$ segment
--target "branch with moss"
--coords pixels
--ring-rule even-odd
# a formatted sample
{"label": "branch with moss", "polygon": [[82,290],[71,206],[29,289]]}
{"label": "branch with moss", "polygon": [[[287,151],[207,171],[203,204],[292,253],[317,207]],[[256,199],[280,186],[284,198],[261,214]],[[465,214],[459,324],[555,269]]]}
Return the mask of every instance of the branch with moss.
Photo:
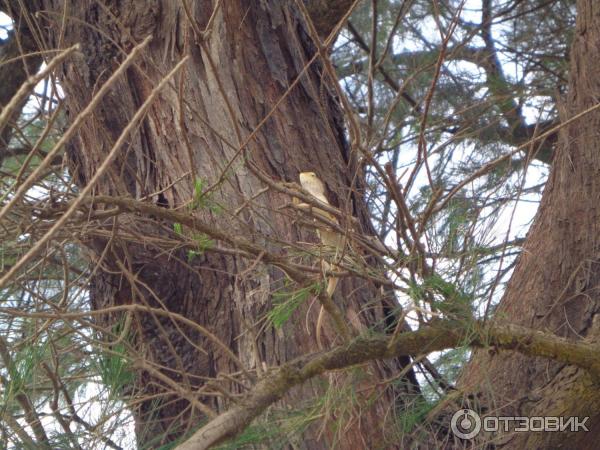
{"label": "branch with moss", "polygon": [[349,343],[325,352],[303,356],[287,363],[264,376],[240,402],[210,421],[176,449],[181,450],[196,450],[207,449],[242,432],[247,426],[270,406],[282,399],[290,389],[314,377],[330,371],[343,369],[375,360],[407,356],[416,356],[466,345],[473,347],[492,347],[504,350],[512,350],[530,356],[547,358],[580,367],[588,371],[595,377],[600,377],[600,355],[598,345],[583,341],[573,342],[559,336],[513,324],[488,324],[481,322],[466,323],[458,321],[440,320],[429,326],[416,331],[399,334],[392,343],[387,336],[359,337]]}

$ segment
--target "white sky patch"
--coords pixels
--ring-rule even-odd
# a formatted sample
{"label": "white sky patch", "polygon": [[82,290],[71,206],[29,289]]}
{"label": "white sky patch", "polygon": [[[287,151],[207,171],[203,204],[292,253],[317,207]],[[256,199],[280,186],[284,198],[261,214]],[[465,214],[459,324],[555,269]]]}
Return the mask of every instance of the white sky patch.
{"label": "white sky patch", "polygon": [[12,27],[12,23],[9,17],[5,14],[0,12],[0,39],[6,39],[8,36],[8,32]]}

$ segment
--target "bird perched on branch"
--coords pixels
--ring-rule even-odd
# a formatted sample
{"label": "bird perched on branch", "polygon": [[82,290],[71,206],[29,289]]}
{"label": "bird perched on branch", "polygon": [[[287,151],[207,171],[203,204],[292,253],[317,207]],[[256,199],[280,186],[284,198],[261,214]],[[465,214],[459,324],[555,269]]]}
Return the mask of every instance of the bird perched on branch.
{"label": "bird perched on branch", "polygon": [[[335,258],[340,257],[343,252],[345,244],[345,239],[343,235],[319,221],[315,219],[318,229],[317,229],[320,239],[325,251],[330,254]],[[302,172],[299,176],[301,186],[317,200],[329,206],[331,206],[325,195],[325,184],[318,178],[314,172]],[[322,209],[312,207],[311,209],[314,214],[323,218],[337,225],[338,221],[334,215]],[[332,297],[338,282],[338,278],[329,276],[327,290],[327,296]],[[335,268],[323,259],[322,264],[323,271],[327,271]]]}
{"label": "bird perched on branch", "polygon": [[[302,172],[299,176],[301,186],[314,197],[319,201],[329,206],[331,206],[325,195],[325,184],[318,178],[314,172]],[[320,222],[321,226],[318,231],[322,244],[330,249],[336,250],[336,255],[340,255],[339,249],[345,249],[346,239],[342,234]],[[376,236],[364,235],[361,234],[353,236],[359,239],[357,243],[366,249],[370,249],[382,255],[387,255],[394,254]],[[334,215],[324,210],[304,204],[297,205],[307,210],[311,210],[313,214],[333,223],[339,223]],[[351,223],[359,223],[354,217],[350,217]]]}
{"label": "bird perched on branch", "polygon": [[[345,237],[341,233],[315,218],[314,219],[324,252],[333,256],[334,260],[342,257],[345,249]],[[318,178],[314,172],[302,172],[299,176],[300,183],[303,189],[313,196],[317,201],[329,206],[331,206],[325,195],[325,184]],[[304,209],[310,211],[316,216],[320,217],[333,224],[338,224],[336,217],[332,214],[322,209],[304,203],[297,205]],[[321,339],[321,333],[325,311],[323,300],[319,313],[316,326],[316,337],[319,347],[322,348]],[[329,275],[327,281],[327,286],[326,291],[327,301],[331,301],[339,280],[337,277]],[[324,273],[329,272],[333,269],[338,269],[335,264],[330,264],[325,259],[321,259],[321,266]]]}
{"label": "bird perched on branch", "polygon": [[320,180],[314,172],[303,172],[299,174],[299,179],[302,187],[307,191],[313,196],[325,204],[330,205],[325,195],[325,187],[324,183]]}

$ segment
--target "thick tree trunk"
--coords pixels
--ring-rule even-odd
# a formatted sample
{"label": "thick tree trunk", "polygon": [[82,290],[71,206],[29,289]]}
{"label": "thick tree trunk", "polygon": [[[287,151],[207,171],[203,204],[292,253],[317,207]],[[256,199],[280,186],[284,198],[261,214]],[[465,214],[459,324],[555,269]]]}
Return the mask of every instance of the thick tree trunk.
{"label": "thick tree trunk", "polygon": [[[261,171],[274,181],[297,181],[299,172],[312,170],[327,182],[335,205],[358,218],[363,232],[372,233],[361,191],[362,181],[356,159],[349,151],[332,83],[318,62],[308,64],[316,51],[293,1],[191,1],[186,12],[182,2],[156,0],[108,2],[84,1],[66,2],[66,10],[56,2],[40,0],[40,29],[47,30],[46,43],[50,48],[82,43],[78,58],[65,64],[61,80],[70,119],[78,115],[132,47],[151,34],[154,38],[83,125],[68,151],[73,176],[81,187],[90,180],[137,109],[165,74],[186,55],[190,57],[184,68],[160,94],[107,173],[94,188],[97,194],[134,197],[168,208],[180,208],[193,202],[197,180],[214,187],[210,202],[223,208],[197,207],[192,213],[214,228],[250,240],[275,254],[292,257],[299,249],[281,243],[318,242],[314,231],[296,224],[293,215],[279,208],[292,198],[269,187],[254,174]],[[188,261],[186,250],[162,249],[158,238],[175,237],[172,223],[160,223],[150,217],[122,215],[105,223],[108,236],[88,240],[97,269],[92,280],[91,296],[93,308],[99,309],[118,304],[138,303],[175,312],[209,329],[234,352],[248,370],[261,370],[316,349],[315,326],[319,305],[306,301],[280,330],[265,322],[265,314],[273,308],[272,293],[286,288],[286,276],[281,270],[243,255],[242,250],[218,251],[224,243]],[[166,386],[165,377],[178,383],[187,392],[227,389],[233,394],[240,393],[249,380],[238,374],[234,383],[222,377],[207,390],[205,379],[239,372],[239,367],[199,331],[166,317],[135,313],[132,327],[139,352],[153,367],[140,368],[130,395],[141,400],[134,411],[140,445],[159,446],[195,429],[204,416],[190,402]],[[337,434],[331,426],[318,442],[316,437],[324,419],[308,429],[298,448],[330,448],[334,439],[341,448],[371,448],[382,445],[385,423],[398,393],[389,391],[366,409],[345,412],[362,416]],[[383,289],[372,282],[350,277],[339,284],[335,299],[354,329],[383,328],[392,302],[382,297]],[[309,408],[324,393],[323,379],[289,393],[286,403]],[[391,377],[408,363],[404,359],[364,369],[377,378]],[[224,398],[201,395],[197,397],[218,412],[229,406]],[[339,341],[329,322],[324,333],[330,342]],[[296,261],[318,267],[318,258],[297,257]],[[207,34],[202,34],[217,2],[219,6]],[[122,318],[115,315],[100,322],[108,328]]]}
{"label": "thick tree trunk", "polygon": [[[574,339],[598,339],[600,332],[597,315],[600,303],[600,211],[598,204],[600,193],[600,113],[596,111],[564,128],[561,133],[560,148],[547,184],[538,214],[506,293],[495,314],[495,320],[513,322],[553,332]],[[584,371],[543,359],[534,359],[515,353],[492,353],[482,350],[475,353],[461,380],[462,387],[468,391],[479,391],[488,414],[519,416],[590,416],[586,424],[591,432],[567,433],[514,433],[497,441],[506,443],[506,448],[597,448],[600,435],[600,387]],[[579,0],[576,32],[571,55],[571,83],[563,119],[570,118],[597,104],[600,93],[598,62],[600,58],[600,4],[594,0]]]}
{"label": "thick tree trunk", "polygon": [[[17,22],[13,31],[6,39],[0,42],[0,111],[9,103],[17,91],[29,77],[37,72],[43,60],[39,54],[34,53],[36,46],[31,34],[25,23]],[[9,150],[9,144],[12,137],[14,125],[20,115],[27,98],[25,98],[19,105],[15,105],[14,111],[8,125],[0,128],[0,167],[4,159],[18,152]],[[16,149],[22,152],[29,149]]]}

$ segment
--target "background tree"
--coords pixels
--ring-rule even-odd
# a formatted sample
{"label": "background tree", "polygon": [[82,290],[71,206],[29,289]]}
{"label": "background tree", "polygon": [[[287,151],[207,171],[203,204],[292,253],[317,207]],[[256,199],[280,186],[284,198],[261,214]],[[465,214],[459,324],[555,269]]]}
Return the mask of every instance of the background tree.
{"label": "background tree", "polygon": [[[468,445],[449,434],[447,412],[468,405],[482,412],[530,414],[552,411],[557,415],[592,415],[595,393],[592,375],[599,373],[594,345],[573,338],[588,335],[595,310],[595,207],[584,203],[594,168],[594,119],[593,55],[595,5],[581,0],[568,101],[563,105],[575,2],[420,2],[348,2],[141,2],[101,3],[5,2],[1,10],[12,18],[14,30],[2,47],[7,67],[2,116],[4,270],[0,283],[4,300],[0,351],[5,401],[2,432],[8,444],[53,448],[133,445],[118,435],[123,420],[133,420],[139,448],[157,448],[183,441],[182,448],[204,448],[241,433],[233,448],[260,442],[268,447],[341,448],[429,445],[435,447]],[[532,258],[522,258],[498,311],[494,311],[523,239],[511,230],[515,205],[537,200],[547,167],[558,148],[551,186],[527,245]],[[297,186],[299,172],[313,171],[326,183],[329,209]],[[565,436],[520,434],[509,445],[557,446]],[[344,236],[343,250],[335,254],[319,244],[315,227]],[[465,359],[467,345],[487,348],[476,354],[455,387],[457,370]],[[28,89],[43,78],[51,81],[23,108]],[[341,281],[332,299],[325,294],[324,283],[335,274]],[[317,332],[321,305],[325,352],[318,353]],[[41,54],[48,66],[26,85],[22,81],[37,70]],[[498,218],[508,218],[508,231],[495,235]],[[431,363],[426,353],[453,348]],[[105,408],[98,418],[79,406]],[[574,222],[569,240],[560,224]],[[507,436],[484,436],[478,446]],[[489,355],[490,347],[522,352],[511,352]]]}

